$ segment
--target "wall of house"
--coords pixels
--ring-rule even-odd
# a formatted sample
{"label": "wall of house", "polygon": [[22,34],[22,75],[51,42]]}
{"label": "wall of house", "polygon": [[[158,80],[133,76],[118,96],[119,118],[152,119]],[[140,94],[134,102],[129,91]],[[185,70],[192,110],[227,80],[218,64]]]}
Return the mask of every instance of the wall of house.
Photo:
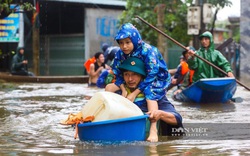
{"label": "wall of house", "polygon": [[107,9],[101,8],[86,8],[85,11],[85,40],[85,58],[89,58],[93,56],[96,52],[101,51],[101,45],[106,42],[110,45],[116,45],[117,47],[117,43],[113,40],[119,28],[117,27],[118,25],[118,16],[122,14],[122,10]]}
{"label": "wall of house", "polygon": [[249,13],[250,15],[249,5],[250,7],[250,1],[248,0],[241,0],[241,8],[240,27],[240,42],[241,46],[240,51],[240,81],[245,84],[249,86],[250,86],[250,63],[249,65],[250,55],[250,18]]}
{"label": "wall of house", "polygon": [[[84,64],[84,5],[80,3],[75,3],[59,2],[51,1],[49,2],[45,1],[41,1],[40,6],[40,24],[41,22],[40,31],[40,59],[39,63],[40,69],[40,75],[48,75],[52,76],[57,75],[61,76],[70,75],[83,75],[84,73],[83,62]],[[32,41],[31,44],[30,48],[32,48]]]}
{"label": "wall of house", "polygon": [[214,31],[213,35],[214,41],[214,42],[216,45],[221,44],[224,42],[223,32],[224,33],[223,31]]}

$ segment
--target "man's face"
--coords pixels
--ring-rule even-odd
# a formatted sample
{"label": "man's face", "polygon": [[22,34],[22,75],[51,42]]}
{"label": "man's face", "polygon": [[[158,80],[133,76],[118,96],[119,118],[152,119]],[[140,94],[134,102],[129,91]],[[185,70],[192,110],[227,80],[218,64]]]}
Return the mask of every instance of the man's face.
{"label": "man's face", "polygon": [[119,46],[122,51],[126,54],[129,54],[133,51],[134,47],[134,46],[130,38],[124,38],[126,39],[122,39],[118,41]]}
{"label": "man's face", "polygon": [[129,71],[125,71],[124,73],[123,71],[123,76],[127,86],[130,88],[134,89],[135,87],[136,89],[142,79],[142,75],[138,74],[134,72]]}
{"label": "man's face", "polygon": [[22,54],[24,54],[24,49],[20,49],[20,54],[24,55]]}
{"label": "man's face", "polygon": [[210,39],[207,37],[202,37],[201,42],[201,43],[204,48],[208,48],[210,45]]}

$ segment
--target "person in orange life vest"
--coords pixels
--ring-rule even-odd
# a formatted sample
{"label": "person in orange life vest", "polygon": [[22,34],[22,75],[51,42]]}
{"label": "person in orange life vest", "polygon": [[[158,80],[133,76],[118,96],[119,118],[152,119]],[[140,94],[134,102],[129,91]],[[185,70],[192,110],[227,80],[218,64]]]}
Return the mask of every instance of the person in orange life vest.
{"label": "person in orange life vest", "polygon": [[[187,60],[189,56],[188,51],[183,51],[181,56],[180,57],[180,63],[177,67],[177,71],[176,72],[172,78],[171,83],[168,88],[169,91],[172,88],[177,85],[178,89],[179,88],[181,83],[182,83],[185,76],[188,72],[190,72],[189,76],[191,76],[190,83],[189,82],[188,87],[192,82],[192,76],[194,72],[192,69],[191,72],[189,68],[188,67]],[[189,48],[194,50],[194,48],[193,47],[189,47]]]}
{"label": "person in orange life vest", "polygon": [[192,79],[194,72],[194,70],[189,69],[187,62],[188,57],[189,59],[189,55],[188,51],[184,51],[182,52],[183,60],[181,63],[182,70],[181,71],[181,75],[183,75],[182,79],[178,86],[178,89],[174,91],[173,95],[173,99],[178,101],[187,102],[189,101],[181,92],[186,88],[192,84]]}
{"label": "person in orange life vest", "polygon": [[106,64],[104,62],[104,57],[103,52],[97,52],[95,55],[95,59],[96,59],[95,63],[91,63],[90,65],[89,78],[89,86],[96,86],[96,83],[99,76],[103,69],[110,69],[110,67]]}
{"label": "person in orange life vest", "polygon": [[[86,75],[90,73],[90,66],[91,64],[96,62],[96,59],[94,55],[93,57],[92,57],[87,60],[86,61],[83,65],[85,69],[84,71],[84,75]],[[107,43],[103,43],[101,47],[102,50],[105,57],[105,54],[104,54],[106,50],[110,47]],[[106,65],[106,62],[105,63]]]}
{"label": "person in orange life vest", "polygon": [[84,75],[89,75],[90,70],[90,66],[93,62],[94,64],[96,60],[94,56],[90,58],[84,63],[84,67],[85,71],[84,69]]}
{"label": "person in orange life vest", "polygon": [[176,70],[175,74],[171,77],[171,83],[168,87],[167,90],[169,90],[173,88],[173,87],[177,85],[178,87],[178,85],[181,81],[183,79],[184,75],[183,76],[181,70],[182,72],[182,64],[181,64],[184,60],[182,59],[185,57],[181,56],[180,57],[180,63],[177,67]]}
{"label": "person in orange life vest", "polygon": [[[188,65],[187,61],[189,57],[189,55],[188,51],[183,51],[182,53],[183,57],[183,61],[181,63],[182,68],[181,73],[183,75],[184,75],[183,79],[181,83],[182,85],[186,76],[187,77],[188,75],[188,81],[186,87],[191,85],[192,83],[192,79],[194,72],[194,70],[190,69]],[[193,47],[189,47],[189,49],[193,49],[194,51],[194,48]]]}

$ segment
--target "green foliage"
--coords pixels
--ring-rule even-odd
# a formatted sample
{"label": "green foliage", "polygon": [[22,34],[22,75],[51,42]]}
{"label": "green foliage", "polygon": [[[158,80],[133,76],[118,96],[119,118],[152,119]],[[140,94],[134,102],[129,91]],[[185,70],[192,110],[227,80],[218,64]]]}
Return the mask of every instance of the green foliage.
{"label": "green foliage", "polygon": [[[164,4],[166,5],[164,21],[164,32],[173,38],[184,44],[187,44],[191,37],[187,35],[187,22],[186,18],[187,12],[187,5],[190,0],[187,0],[187,3],[184,3],[180,0],[174,0],[170,1],[162,0],[127,0],[127,5],[125,10],[120,18],[120,25],[125,24],[123,23],[129,22],[133,24],[137,27],[141,34],[143,39],[153,45],[157,45],[157,36],[160,35],[159,33],[145,24],[135,19],[136,14],[148,22],[155,26],[157,26],[157,14],[155,10],[155,7],[159,4]],[[173,42],[169,42],[170,45]]]}
{"label": "green foliage", "polygon": [[25,10],[26,11],[34,11],[34,6],[30,3],[26,2],[21,5],[21,9]]}
{"label": "green foliage", "polygon": [[240,28],[238,27],[234,29],[233,30],[233,40],[238,43],[240,42]]}
{"label": "green foliage", "polygon": [[229,34],[227,32],[223,32],[223,38],[228,39],[229,38]]}
{"label": "green foliage", "polygon": [[[164,32],[170,36],[184,45],[187,45],[192,36],[187,34],[187,18],[186,20],[188,6],[194,5],[193,2],[195,0],[127,0],[127,4],[126,9],[122,14],[120,18],[120,25],[125,24],[123,23],[129,22],[133,24],[137,27],[141,34],[144,40],[154,45],[157,45],[157,36],[160,34],[145,24],[134,19],[136,15],[141,17],[148,22],[157,27],[157,14],[155,11],[155,7],[159,4],[166,4],[164,24]],[[215,7],[219,9],[223,8],[227,6],[231,6],[232,4],[231,0],[203,0],[203,4],[204,2],[211,3]],[[172,42],[168,42],[168,45],[173,44]]]}
{"label": "green foliage", "polygon": [[211,4],[215,7],[218,7],[222,8],[226,7],[230,7],[232,4],[231,0],[207,0],[207,2]]}
{"label": "green foliage", "polygon": [[5,17],[9,15],[12,11],[10,8],[10,4],[12,0],[7,1],[9,0],[0,0],[0,16],[1,18],[0,19]]}
{"label": "green foliage", "polygon": [[[10,9],[10,4],[14,4],[13,1],[14,0],[0,0],[0,19],[7,17],[8,15],[16,11],[15,9]],[[26,2],[21,4],[16,4],[15,2],[15,4],[20,6],[21,9],[25,11],[33,11],[34,9],[33,5],[30,3]]]}

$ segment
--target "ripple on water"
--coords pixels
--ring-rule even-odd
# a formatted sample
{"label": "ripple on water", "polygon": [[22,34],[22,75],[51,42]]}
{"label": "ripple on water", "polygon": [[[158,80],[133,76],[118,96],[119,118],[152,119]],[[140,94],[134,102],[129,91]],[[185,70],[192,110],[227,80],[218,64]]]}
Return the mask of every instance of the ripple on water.
{"label": "ripple on water", "polygon": [[[94,93],[98,91],[103,91],[103,89],[92,88],[88,88],[86,84],[37,84],[19,84],[13,89],[0,92],[0,119],[3,123],[0,127],[0,154],[12,152],[13,155],[20,154],[32,154],[36,153],[37,155],[66,154],[94,155],[98,153],[101,155],[186,155],[214,155],[218,154],[225,155],[229,155],[238,153],[245,154],[249,154],[248,149],[250,145],[249,140],[205,140],[171,139],[167,137],[160,137],[160,142],[156,143],[140,142],[113,144],[94,143],[88,142],[82,142],[74,138],[75,131],[73,127],[60,125],[59,122],[68,117],[69,113],[76,113],[80,111],[83,106]],[[182,116],[184,124],[189,123],[240,123],[245,122],[250,123],[250,118],[249,114],[250,110],[250,99],[249,92],[239,86],[235,96],[242,97],[243,101],[240,103],[214,104],[208,105],[203,105],[180,103],[172,100],[168,93],[168,98],[175,106]],[[223,136],[223,132],[219,135]]]}

